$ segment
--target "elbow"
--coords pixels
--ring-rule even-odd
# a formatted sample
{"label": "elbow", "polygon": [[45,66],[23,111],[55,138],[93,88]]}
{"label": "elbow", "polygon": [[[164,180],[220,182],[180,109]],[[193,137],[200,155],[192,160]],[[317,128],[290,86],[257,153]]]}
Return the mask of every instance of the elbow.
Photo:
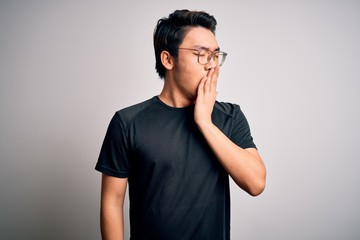
{"label": "elbow", "polygon": [[254,197],[255,197],[261,194],[265,189],[266,182],[265,179],[261,179],[261,180],[254,181],[250,183],[246,184],[246,183],[237,182],[235,181],[238,186],[250,195]]}
{"label": "elbow", "polygon": [[266,177],[265,175],[256,179],[255,179],[247,184],[245,186],[244,190],[250,195],[254,197],[258,196],[265,190],[266,182]]}
{"label": "elbow", "polygon": [[259,196],[265,189],[265,180],[260,182],[256,184],[255,184],[247,190],[248,194],[254,197]]}
{"label": "elbow", "polygon": [[249,194],[254,197],[259,196],[265,190],[266,184],[266,170],[264,166],[263,171],[262,171],[255,177],[249,182],[252,183],[248,185],[248,194]]}
{"label": "elbow", "polygon": [[267,169],[263,168],[261,169],[255,173],[248,174],[246,177],[242,177],[234,178],[233,179],[238,186],[250,195],[254,197],[259,196],[265,190],[266,182],[266,170]]}

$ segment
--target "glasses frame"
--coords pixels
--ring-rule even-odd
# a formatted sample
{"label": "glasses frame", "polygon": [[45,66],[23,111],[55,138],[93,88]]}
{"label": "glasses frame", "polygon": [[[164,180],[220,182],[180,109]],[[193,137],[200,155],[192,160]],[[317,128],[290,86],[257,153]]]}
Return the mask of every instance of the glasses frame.
{"label": "glasses frame", "polygon": [[[215,59],[216,55],[214,54],[219,54],[223,56],[222,59],[222,61],[218,63],[218,66],[222,66],[224,64],[227,54],[226,52],[216,50],[214,51],[209,50],[211,49],[205,48],[182,48],[180,47],[176,49],[180,49],[187,50],[197,51],[197,60],[199,64],[203,65],[207,65],[211,60],[212,58],[215,62]],[[206,51],[211,52],[211,53],[207,59],[207,62],[205,63],[201,63],[200,60],[200,55],[201,51]]]}

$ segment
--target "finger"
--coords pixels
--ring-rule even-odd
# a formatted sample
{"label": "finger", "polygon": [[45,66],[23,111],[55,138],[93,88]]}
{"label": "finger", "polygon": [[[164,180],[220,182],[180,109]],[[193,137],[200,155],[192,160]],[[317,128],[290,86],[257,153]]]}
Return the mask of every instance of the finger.
{"label": "finger", "polygon": [[216,67],[213,71],[211,75],[211,82],[210,80],[211,86],[211,91],[216,91],[217,87],[218,78],[219,74],[219,67]]}
{"label": "finger", "polygon": [[200,95],[201,97],[204,93],[205,83],[207,81],[207,77],[206,77],[202,79],[199,84],[198,89],[198,96]]}
{"label": "finger", "polygon": [[217,83],[217,82],[219,75],[220,71],[220,67],[218,65],[214,70],[213,77],[216,83]]}
{"label": "finger", "polygon": [[210,92],[212,89],[212,84],[211,86],[214,70],[215,69],[210,69],[208,72],[207,76],[207,80],[205,84],[205,89],[203,89],[207,92]]}

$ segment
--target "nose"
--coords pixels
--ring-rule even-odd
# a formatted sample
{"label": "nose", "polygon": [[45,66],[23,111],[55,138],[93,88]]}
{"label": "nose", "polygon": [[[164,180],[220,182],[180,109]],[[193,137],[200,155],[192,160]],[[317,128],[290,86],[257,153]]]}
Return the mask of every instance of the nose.
{"label": "nose", "polygon": [[218,63],[217,62],[216,56],[214,53],[210,55],[209,60],[209,61],[206,65],[206,69],[209,70],[216,67]]}

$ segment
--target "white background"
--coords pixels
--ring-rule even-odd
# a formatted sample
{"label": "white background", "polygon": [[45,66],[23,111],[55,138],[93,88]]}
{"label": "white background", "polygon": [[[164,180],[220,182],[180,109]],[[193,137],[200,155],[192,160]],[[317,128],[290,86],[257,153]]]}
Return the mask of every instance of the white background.
{"label": "white background", "polygon": [[[256,198],[250,197],[232,184],[232,239],[360,239],[359,145],[360,127],[360,78],[360,1],[311,1],[244,1],[189,1],[109,1],[1,0],[0,8],[0,239],[100,239],[99,220],[100,175],[94,168],[108,123],[116,110],[152,97],[160,92],[163,83],[156,74],[152,38],[153,29],[158,19],[177,9],[206,10],[218,19],[217,39],[222,49],[229,54],[221,71],[218,100],[238,103],[248,118],[255,141],[266,164],[268,172],[267,187],[264,193]],[[130,236],[126,219],[126,237]]]}

